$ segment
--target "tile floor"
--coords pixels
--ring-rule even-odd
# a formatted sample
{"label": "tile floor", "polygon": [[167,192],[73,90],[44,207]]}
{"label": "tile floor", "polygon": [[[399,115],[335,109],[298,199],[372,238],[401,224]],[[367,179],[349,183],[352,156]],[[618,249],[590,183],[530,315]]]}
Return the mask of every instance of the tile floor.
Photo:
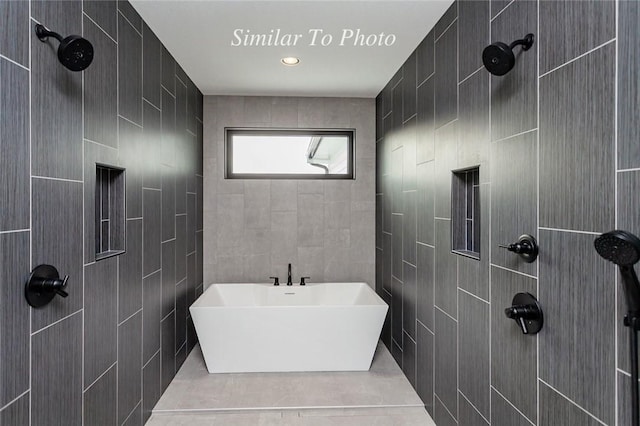
{"label": "tile floor", "polygon": [[269,426],[273,425],[294,426],[418,426],[436,426],[426,412],[421,401],[385,347],[379,344],[371,369],[367,372],[279,373],[208,374],[199,347],[195,348],[155,407],[147,426],[211,425],[240,426]]}

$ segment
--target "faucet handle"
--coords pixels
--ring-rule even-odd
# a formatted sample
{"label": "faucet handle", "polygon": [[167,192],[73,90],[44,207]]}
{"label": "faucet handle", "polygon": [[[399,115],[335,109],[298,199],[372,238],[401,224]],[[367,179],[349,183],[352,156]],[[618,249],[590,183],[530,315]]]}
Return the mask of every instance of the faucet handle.
{"label": "faucet handle", "polygon": [[310,279],[312,278],[308,276],[304,277],[305,276],[301,277],[300,281],[300,285],[302,286],[306,285],[305,279],[306,281],[306,279]]}
{"label": "faucet handle", "polygon": [[269,277],[270,279],[274,279],[274,283],[273,284],[274,286],[278,286],[280,285],[279,281],[279,277]]}

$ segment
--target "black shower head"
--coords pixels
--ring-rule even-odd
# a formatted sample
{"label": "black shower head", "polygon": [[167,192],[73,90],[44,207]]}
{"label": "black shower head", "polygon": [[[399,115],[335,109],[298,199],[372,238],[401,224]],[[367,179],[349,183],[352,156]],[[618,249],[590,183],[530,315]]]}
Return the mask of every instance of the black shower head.
{"label": "black shower head", "polygon": [[596,238],[594,242],[594,246],[599,255],[605,259],[610,261],[619,266],[629,311],[639,315],[640,313],[640,284],[634,269],[633,265],[640,260],[640,239],[634,235],[628,232],[620,230],[615,230],[603,234]]}
{"label": "black shower head", "polygon": [[94,53],[92,44],[87,40],[80,36],[76,35],[71,35],[63,39],[59,34],[48,30],[43,25],[36,24],[36,34],[40,40],[44,42],[47,38],[51,36],[55,38],[60,42],[57,53],[59,61],[67,68],[72,71],[81,71],[87,68],[92,62]]}
{"label": "black shower head", "polygon": [[482,57],[483,63],[486,69],[493,75],[502,76],[509,72],[515,66],[515,56],[512,49],[518,45],[523,45],[523,50],[525,51],[530,49],[534,41],[534,34],[527,34],[523,39],[517,40],[508,45],[502,42],[496,42],[488,46],[483,50]]}
{"label": "black shower head", "polygon": [[614,263],[619,266],[630,266],[636,263],[640,260],[640,240],[634,235],[628,232],[619,230],[615,230],[603,234],[596,238],[594,245],[597,252],[604,258]]}

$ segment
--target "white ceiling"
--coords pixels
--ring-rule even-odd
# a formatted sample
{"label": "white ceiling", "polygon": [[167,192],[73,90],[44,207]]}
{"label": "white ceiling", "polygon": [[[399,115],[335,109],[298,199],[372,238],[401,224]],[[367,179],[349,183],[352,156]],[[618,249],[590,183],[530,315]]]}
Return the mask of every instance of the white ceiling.
{"label": "white ceiling", "polygon": [[[131,0],[133,5],[182,67],[204,94],[264,96],[375,97],[454,0],[390,1],[307,1]],[[295,47],[276,46],[254,47],[232,46],[235,29],[267,34],[280,28],[282,34],[303,34]],[[352,41],[347,41],[343,47],[339,45],[344,29],[357,30],[364,34],[395,34],[395,44],[390,47],[353,46]],[[333,41],[329,47],[311,46],[311,29],[322,29],[324,34],[333,34]],[[286,56],[298,56],[301,61],[297,67],[284,67],[279,60]]]}

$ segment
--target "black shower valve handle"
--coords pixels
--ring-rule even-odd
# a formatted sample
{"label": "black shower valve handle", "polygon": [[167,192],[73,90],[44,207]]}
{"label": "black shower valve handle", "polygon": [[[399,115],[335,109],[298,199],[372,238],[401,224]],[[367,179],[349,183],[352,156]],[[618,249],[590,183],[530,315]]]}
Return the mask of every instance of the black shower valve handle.
{"label": "black shower valve handle", "polygon": [[514,296],[511,306],[505,309],[505,315],[516,322],[524,334],[535,334],[539,332],[543,325],[543,315],[541,307],[533,295],[526,293],[519,293]]}
{"label": "black shower valve handle", "polygon": [[520,236],[518,240],[514,243],[506,245],[502,244],[499,244],[498,247],[507,249],[509,251],[518,254],[525,262],[529,263],[533,262],[537,259],[538,253],[538,246],[536,241],[533,235],[525,234]]}
{"label": "black shower valve handle", "polygon": [[280,285],[279,281],[279,277],[271,276],[273,277],[269,277],[269,278],[274,280],[274,281],[273,285],[275,286],[279,286]]}

